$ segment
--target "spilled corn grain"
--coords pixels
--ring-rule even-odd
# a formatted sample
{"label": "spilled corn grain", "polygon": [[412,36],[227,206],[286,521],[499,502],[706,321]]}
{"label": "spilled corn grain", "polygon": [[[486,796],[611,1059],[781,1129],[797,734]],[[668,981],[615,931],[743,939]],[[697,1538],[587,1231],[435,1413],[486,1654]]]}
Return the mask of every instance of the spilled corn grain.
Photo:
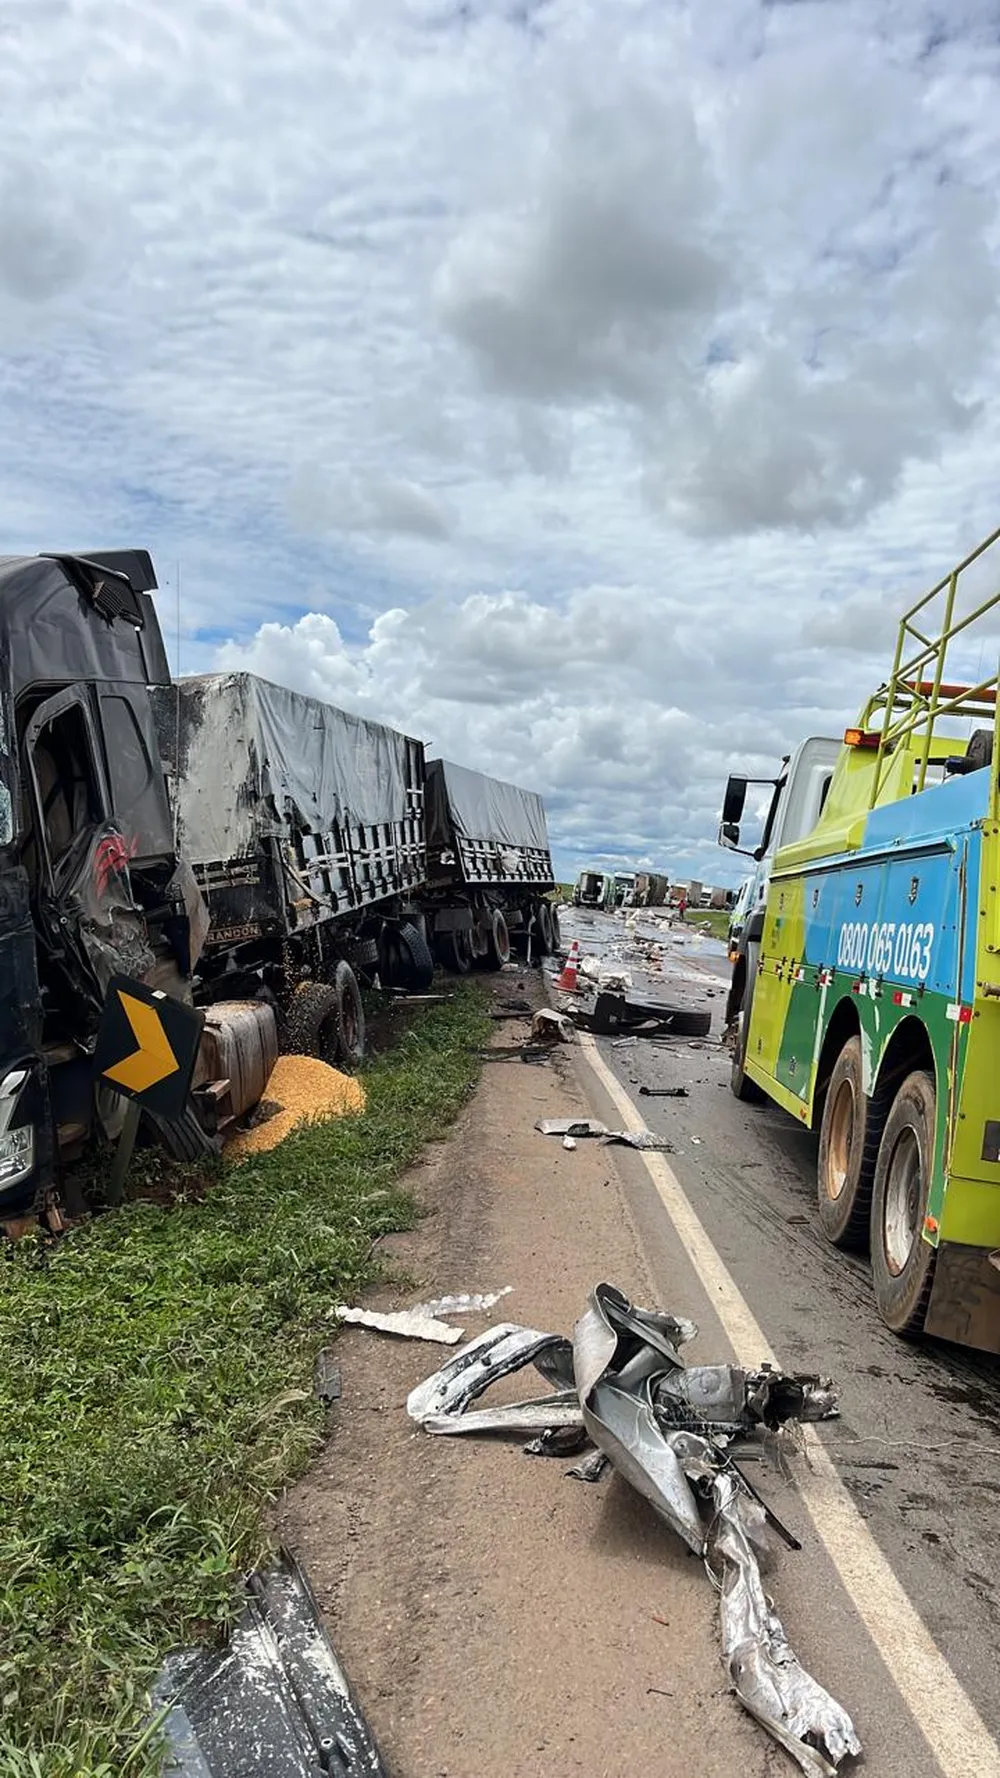
{"label": "spilled corn grain", "polygon": [[298,1126],[307,1121],[333,1118],[363,1111],[365,1107],[365,1090],[359,1081],[312,1057],[291,1055],[279,1057],[269,1078],[264,1098],[280,1107],[273,1115],[253,1128],[236,1134],[226,1145],[226,1160],[238,1161],[251,1154],[274,1149]]}

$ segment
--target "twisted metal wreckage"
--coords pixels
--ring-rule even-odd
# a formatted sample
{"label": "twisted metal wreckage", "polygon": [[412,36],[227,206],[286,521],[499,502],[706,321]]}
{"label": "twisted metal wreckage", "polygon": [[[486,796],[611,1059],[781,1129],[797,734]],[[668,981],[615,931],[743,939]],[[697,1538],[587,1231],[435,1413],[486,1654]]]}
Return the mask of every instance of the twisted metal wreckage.
{"label": "twisted metal wreckage", "polygon": [[[845,1756],[861,1754],[861,1745],[848,1713],[799,1665],[763,1587],[758,1556],[770,1553],[769,1528],[793,1548],[800,1547],[760,1499],[736,1463],[732,1447],[738,1441],[762,1438],[791,1423],[823,1420],[836,1414],[837,1392],[828,1380],[763,1367],[754,1372],[729,1364],[687,1367],[678,1349],[697,1333],[693,1324],[665,1313],[636,1309],[616,1287],[602,1282],[575,1328],[573,1339],[511,1324],[497,1325],[467,1344],[411,1393],[406,1406],[411,1417],[428,1433],[451,1435],[495,1432],[533,1435],[526,1449],[533,1454],[581,1454],[570,1475],[596,1482],[610,1462],[703,1561],[719,1592],[723,1650],[732,1685],[743,1705],[786,1750],[810,1778],[833,1778]],[[495,1381],[531,1364],[550,1387],[544,1396],[503,1406],[466,1411]]]}

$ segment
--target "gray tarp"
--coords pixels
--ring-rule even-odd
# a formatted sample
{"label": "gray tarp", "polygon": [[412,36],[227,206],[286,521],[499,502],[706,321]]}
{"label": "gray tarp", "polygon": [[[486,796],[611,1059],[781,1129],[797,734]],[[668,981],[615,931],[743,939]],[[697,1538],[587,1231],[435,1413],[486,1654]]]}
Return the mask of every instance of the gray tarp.
{"label": "gray tarp", "polygon": [[337,825],[368,826],[396,822],[418,812],[409,798],[408,750],[420,746],[401,733],[245,673],[193,676],[155,694],[158,726],[167,758],[177,754],[179,819],[182,848],[193,864],[201,865],[249,854],[260,837],[289,827],[323,834]]}
{"label": "gray tarp", "polygon": [[447,848],[453,844],[453,833],[460,838],[493,841],[513,848],[528,847],[549,853],[549,842],[543,801],[537,794],[450,762],[434,760],[427,765],[427,814],[429,847]]}

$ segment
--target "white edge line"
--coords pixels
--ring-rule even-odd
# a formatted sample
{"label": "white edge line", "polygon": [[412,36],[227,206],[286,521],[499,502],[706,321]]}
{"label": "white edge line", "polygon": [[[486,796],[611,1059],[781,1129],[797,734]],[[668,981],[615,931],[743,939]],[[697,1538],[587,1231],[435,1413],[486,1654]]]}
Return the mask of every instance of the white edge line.
{"label": "white edge line", "polygon": [[[908,1597],[841,1480],[815,1429],[805,1426],[810,1470],[797,1477],[797,1486],[820,1539],[906,1705],[947,1778],[977,1778],[1000,1772],[1000,1749]],[[719,1255],[672,1168],[661,1152],[636,1151],[695,1269],[740,1364],[754,1368],[777,1361],[745,1298]],[[644,1126],[637,1107],[605,1063],[593,1038],[580,1034],[587,1063],[631,1127]]]}

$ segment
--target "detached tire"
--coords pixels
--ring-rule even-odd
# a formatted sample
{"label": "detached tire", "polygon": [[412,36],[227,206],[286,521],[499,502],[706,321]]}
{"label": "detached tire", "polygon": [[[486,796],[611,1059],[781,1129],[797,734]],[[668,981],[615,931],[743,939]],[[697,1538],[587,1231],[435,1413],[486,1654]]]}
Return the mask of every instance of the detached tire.
{"label": "detached tire", "polygon": [[540,951],[541,955],[548,956],[552,954],[555,947],[555,936],[552,912],[549,902],[543,899],[537,904],[536,919]]}
{"label": "detached tire", "polygon": [[379,967],[383,985],[399,987],[414,993],[427,991],[433,982],[434,964],[430,950],[420,930],[409,921],[397,926],[385,926],[379,942]]}
{"label": "detached tire", "polygon": [[511,943],[508,928],[503,914],[498,908],[492,911],[491,929],[487,941],[487,947],[483,967],[494,972],[500,970],[511,958]]}
{"label": "detached tire", "polygon": [[340,997],[335,986],[307,981],[299,986],[290,1003],[285,1024],[284,1053],[317,1057],[332,1066],[337,1066],[340,1058]]}
{"label": "detached tire", "polygon": [[459,975],[467,975],[472,968],[473,956],[470,934],[464,930],[455,930],[441,933],[436,944],[442,965],[446,970]]}
{"label": "detached tire", "polygon": [[922,1239],[932,1164],[936,1116],[936,1090],[932,1076],[920,1069],[904,1079],[889,1112],[879,1148],[872,1202],[870,1231],[873,1281],[876,1301],[882,1320],[895,1334],[912,1338],[922,1331],[936,1264],[936,1250]]}
{"label": "detached tire", "polygon": [[351,1071],[363,1061],[365,1052],[365,1016],[359,984],[352,968],[345,960],[337,962],[333,985],[338,1001],[338,1061],[343,1070]]}
{"label": "detached tire", "polygon": [[731,1090],[734,1096],[743,1103],[760,1104],[764,1102],[765,1095],[759,1086],[744,1072],[751,1011],[757,972],[759,947],[754,944],[747,946],[745,956],[746,971],[731,1071]]}
{"label": "detached tire", "polygon": [[671,1012],[669,1024],[670,1034],[698,1038],[709,1035],[711,1027],[711,1013],[695,1010],[677,1009]]}

